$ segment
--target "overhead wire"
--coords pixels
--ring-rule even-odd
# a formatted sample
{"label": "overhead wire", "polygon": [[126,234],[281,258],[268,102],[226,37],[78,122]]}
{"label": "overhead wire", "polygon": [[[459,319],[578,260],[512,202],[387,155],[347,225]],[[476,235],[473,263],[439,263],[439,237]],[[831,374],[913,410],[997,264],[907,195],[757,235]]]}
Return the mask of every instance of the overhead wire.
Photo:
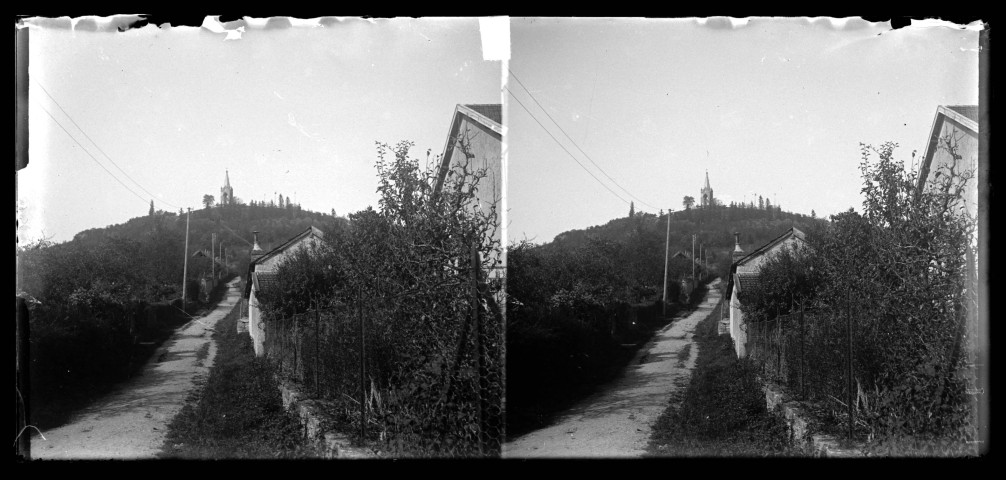
{"label": "overhead wire", "polygon": [[[151,197],[152,201],[156,196],[148,190],[141,184],[134,179],[113,160],[86,132],[47,90],[39,81],[33,80],[36,85],[40,87],[45,94],[63,113],[70,121],[91,143],[99,152],[127,178]],[[156,199],[161,203],[173,208],[183,208],[161,199]],[[55,118],[47,111],[50,117],[55,121]]]}
{"label": "overhead wire", "polygon": [[641,199],[623,187],[609,175],[590,157],[547,111],[517,76],[507,67],[509,73],[518,83],[527,94],[538,106],[552,122],[566,137],[584,156],[589,161],[606,177],[616,186],[628,195],[638,201],[642,204],[651,208],[657,208]]}
{"label": "overhead wire", "polygon": [[137,193],[124,183],[94,157],[63,125],[43,106],[39,104],[39,106],[82,150],[100,167],[128,191],[137,197],[145,204],[147,204],[147,199]]}
{"label": "overhead wire", "polygon": [[602,186],[618,198],[627,204],[631,203],[609,187],[588,169],[548,130],[520,100],[517,96],[513,94],[508,87],[503,87],[510,95],[531,117],[578,165]]}

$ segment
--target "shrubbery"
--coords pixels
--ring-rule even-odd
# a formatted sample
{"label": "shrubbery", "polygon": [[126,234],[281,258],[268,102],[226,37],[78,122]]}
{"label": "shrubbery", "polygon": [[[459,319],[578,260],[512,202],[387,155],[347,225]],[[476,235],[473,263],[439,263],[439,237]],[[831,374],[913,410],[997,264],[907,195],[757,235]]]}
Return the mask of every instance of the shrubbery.
{"label": "shrubbery", "polygon": [[[544,422],[551,415],[615,376],[632,357],[639,346],[665,322],[662,302],[663,256],[656,265],[642,268],[638,257],[647,258],[624,243],[593,238],[580,245],[536,245],[526,242],[515,244],[508,250],[507,319],[507,408],[508,435],[517,435]],[[676,302],[679,296],[678,282],[672,282],[669,289],[668,319],[685,306]],[[703,286],[692,297],[692,305],[700,301],[705,291]],[[669,278],[678,278],[684,271],[671,271]]]}
{"label": "shrubbery", "polygon": [[[261,294],[267,354],[284,372],[305,383],[305,391],[318,394],[336,405],[336,410],[359,409],[355,401],[364,389],[370,409],[370,432],[383,448],[396,456],[473,456],[479,453],[499,454],[502,437],[502,317],[494,299],[498,293],[484,277],[500,254],[495,205],[488,210],[471,208],[487,172],[468,162],[452,165],[440,193],[433,190],[440,162],[428,162],[426,170],[410,155],[411,142],[402,142],[394,147],[378,143],[379,206],[351,214],[346,229],[327,232],[321,247],[288,258],[277,270],[279,289]],[[365,323],[367,384],[359,383],[359,318]],[[315,342],[320,342],[320,392],[313,389]],[[479,312],[478,331],[472,316]],[[482,278],[474,283],[473,270]],[[358,422],[358,414],[348,419]]]}
{"label": "shrubbery", "polygon": [[[763,288],[742,297],[747,321],[757,324],[806,306],[814,312],[807,317],[805,348],[819,359],[805,362],[811,393],[828,402],[828,397],[846,399],[847,325],[851,316],[856,405],[863,435],[874,439],[868,447],[883,453],[952,453],[969,451],[974,429],[968,387],[968,315],[974,315],[976,304],[973,269],[975,220],[963,212],[963,193],[973,174],[944,168],[934,175],[930,187],[919,192],[917,176],[894,158],[894,144],[888,143],[877,149],[864,146],[862,165],[864,204],[862,214],[851,211],[834,216],[828,227],[809,233],[806,251],[780,255],[763,266]],[[785,322],[790,338],[796,338],[798,322]],[[787,351],[796,360],[799,347]]]}

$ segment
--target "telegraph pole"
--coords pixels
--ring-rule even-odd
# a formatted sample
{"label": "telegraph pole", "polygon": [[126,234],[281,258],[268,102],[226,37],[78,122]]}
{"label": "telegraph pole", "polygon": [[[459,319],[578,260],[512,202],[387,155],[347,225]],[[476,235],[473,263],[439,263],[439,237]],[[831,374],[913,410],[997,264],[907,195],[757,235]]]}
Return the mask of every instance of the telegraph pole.
{"label": "telegraph pole", "polygon": [[184,310],[186,306],[186,292],[187,270],[188,257],[189,223],[191,212],[191,208],[189,208],[187,213],[186,226],[186,235],[183,270],[182,293],[182,303],[183,301],[182,309]]}
{"label": "telegraph pole", "polygon": [[667,215],[667,226],[665,240],[665,263],[664,276],[663,299],[663,308],[662,315],[666,316],[666,310],[668,290],[667,288],[668,280],[669,248],[670,217],[671,211],[669,208]]}
{"label": "telegraph pole", "polygon": [[212,232],[211,237],[211,277],[215,283],[216,279],[215,268],[216,261],[216,257],[215,240],[216,234]]}
{"label": "telegraph pole", "polygon": [[692,273],[693,285],[695,282],[696,277],[695,264],[695,259],[696,261],[695,252],[695,246],[696,236],[697,235],[693,234],[692,249],[692,254],[691,258],[692,262]]}

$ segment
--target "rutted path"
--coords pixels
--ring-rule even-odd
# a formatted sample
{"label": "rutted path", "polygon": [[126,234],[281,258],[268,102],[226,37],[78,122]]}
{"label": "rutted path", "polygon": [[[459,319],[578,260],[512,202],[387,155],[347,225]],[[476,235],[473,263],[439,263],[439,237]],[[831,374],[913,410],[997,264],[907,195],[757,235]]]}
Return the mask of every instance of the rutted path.
{"label": "rutted path", "polygon": [[674,391],[685,386],[698,354],[698,347],[691,339],[696,325],[710,314],[720,299],[718,279],[710,284],[709,292],[696,310],[683,319],[679,318],[656,333],[653,339],[636,356],[619,379],[574,407],[552,426],[526,434],[503,446],[503,456],[512,458],[535,457],[638,457],[644,454],[653,424],[666,407],[669,396]]}
{"label": "rutted path", "polygon": [[[75,416],[70,423],[56,429],[42,432],[46,440],[35,434],[31,440],[31,458],[36,459],[121,459],[154,458],[161,449],[169,422],[181,409],[189,393],[206,377],[214,359],[216,346],[211,337],[214,325],[228,313],[239,299],[238,278],[228,283],[229,289],[225,298],[207,315],[195,319],[172,336],[153,356],[140,375],[130,380],[117,391],[106,396]],[[208,354],[204,360],[198,360],[197,353],[208,344]]]}

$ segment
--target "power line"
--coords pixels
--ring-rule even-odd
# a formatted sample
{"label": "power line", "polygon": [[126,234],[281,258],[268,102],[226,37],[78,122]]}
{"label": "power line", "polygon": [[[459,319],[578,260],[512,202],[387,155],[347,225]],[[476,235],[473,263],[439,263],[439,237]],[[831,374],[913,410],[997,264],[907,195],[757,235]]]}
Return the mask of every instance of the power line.
{"label": "power line", "polygon": [[39,104],[39,107],[72,139],[92,160],[121,185],[138,198],[145,204],[147,204],[147,199],[146,199],[131,189],[98,161],[76,138],[71,135],[65,127],[56,120],[54,116],[44,107]]}
{"label": "power line", "polygon": [[588,169],[551,133],[509,89],[508,87],[503,87],[510,95],[531,117],[577,164],[607,190],[627,204],[631,202],[628,201],[606,185],[606,184],[599,179]]}
{"label": "power line", "polygon": [[614,184],[623,191],[634,199],[651,208],[655,209],[657,208],[642,200],[620,185],[595,162],[590,157],[556,121],[551,116],[545,108],[541,105],[530,91],[516,75],[508,68],[510,74],[545,114],[587,159],[604,175]]}
{"label": "power line", "polygon": [[[146,189],[126,172],[105,152],[99,146],[75,121],[72,117],[48,91],[43,85],[36,80],[34,83],[42,89],[42,90],[64,114],[71,122],[92,144],[107,159],[124,175],[137,186],[151,197],[157,197],[152,193]],[[182,208],[161,199],[161,203],[173,208]]]}

